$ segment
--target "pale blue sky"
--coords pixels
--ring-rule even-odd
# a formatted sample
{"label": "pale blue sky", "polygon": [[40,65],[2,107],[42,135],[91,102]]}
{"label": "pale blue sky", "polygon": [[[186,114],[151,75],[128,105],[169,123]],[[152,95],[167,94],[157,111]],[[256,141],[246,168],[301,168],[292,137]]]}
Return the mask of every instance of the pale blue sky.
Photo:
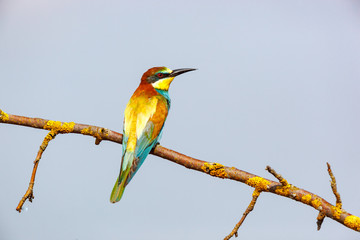
{"label": "pale blue sky", "polygon": [[[327,161],[332,164],[344,205],[344,210],[360,216],[360,192],[357,186],[360,161],[359,93],[360,89],[360,1],[173,1],[138,1],[32,0],[1,0],[0,5],[0,109],[13,114],[98,125],[118,131],[122,130],[123,111],[143,72],[154,66],[166,66],[173,69],[187,67],[200,69],[176,78],[170,89],[172,106],[161,141],[161,145],[200,159],[235,167],[272,179],[264,169],[269,164],[295,185],[317,194],[334,203],[326,168]],[[221,239],[231,231],[251,199],[252,189],[244,184],[210,177],[151,155],[128,186],[122,200],[116,204],[109,203],[110,193],[119,170],[121,145],[108,142],[95,146],[92,138],[76,135],[61,135],[51,142],[40,163],[36,180],[34,201],[23,206],[28,209],[20,214],[14,210],[27,187],[36,153],[46,132],[34,129],[0,124],[0,142],[1,160],[0,239],[14,240],[21,239],[91,239]],[[300,203],[264,192],[259,199],[256,207],[239,231],[241,239],[338,239],[359,239],[359,234],[327,218],[320,232],[316,231],[316,210]]]}

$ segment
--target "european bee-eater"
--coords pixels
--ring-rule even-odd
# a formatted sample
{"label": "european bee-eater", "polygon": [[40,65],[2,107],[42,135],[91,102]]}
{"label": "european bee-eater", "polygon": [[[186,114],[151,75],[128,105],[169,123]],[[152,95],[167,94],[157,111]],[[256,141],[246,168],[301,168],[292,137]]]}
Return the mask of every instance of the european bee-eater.
{"label": "european bee-eater", "polygon": [[125,187],[130,181],[142,164],[149,153],[157,144],[161,137],[164,124],[167,117],[170,106],[170,98],[168,92],[169,87],[174,78],[179,75],[197,69],[187,68],[172,70],[165,67],[154,67],[145,72],[142,77],[140,84],[130,99],[125,109],[123,129],[122,158],[119,176],[112,191],[110,199],[112,203],[118,202],[122,197]]}

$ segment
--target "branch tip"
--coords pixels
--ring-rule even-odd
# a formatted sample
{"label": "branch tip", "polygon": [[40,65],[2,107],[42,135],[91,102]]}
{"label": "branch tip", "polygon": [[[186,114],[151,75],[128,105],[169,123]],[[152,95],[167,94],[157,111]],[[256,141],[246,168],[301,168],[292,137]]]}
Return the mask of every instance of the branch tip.
{"label": "branch tip", "polygon": [[278,179],[280,183],[284,186],[288,186],[289,185],[286,179],[285,179],[273,169],[269,166],[266,166],[266,170],[274,176],[274,177]]}
{"label": "branch tip", "polygon": [[255,189],[252,195],[252,199],[250,203],[247,208],[243,214],[242,218],[240,220],[235,226],[230,234],[224,238],[224,240],[228,240],[235,235],[235,237],[238,237],[238,230],[242,224],[249,213],[253,210],[257,200],[260,195],[261,191],[260,191],[257,189]]}
{"label": "branch tip", "polygon": [[318,216],[317,217],[317,230],[319,231],[321,228],[323,222],[326,216],[323,212],[319,212]]}
{"label": "branch tip", "polygon": [[336,198],[336,207],[340,209],[342,208],[342,203],[340,195],[338,191],[337,190],[337,185],[335,177],[331,169],[331,167],[329,163],[327,161],[327,166],[329,175],[331,179],[331,187],[334,194]]}
{"label": "branch tip", "polygon": [[102,140],[102,139],[99,138],[95,138],[95,145],[99,145]]}

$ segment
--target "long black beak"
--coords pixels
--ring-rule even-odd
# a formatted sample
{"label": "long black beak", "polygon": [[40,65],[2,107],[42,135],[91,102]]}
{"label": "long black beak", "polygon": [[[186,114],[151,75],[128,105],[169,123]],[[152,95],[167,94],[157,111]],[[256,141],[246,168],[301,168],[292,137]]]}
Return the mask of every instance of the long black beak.
{"label": "long black beak", "polygon": [[197,70],[198,69],[188,68],[184,68],[180,69],[177,69],[173,70],[171,74],[168,76],[172,77],[175,77],[181,74],[191,71]]}

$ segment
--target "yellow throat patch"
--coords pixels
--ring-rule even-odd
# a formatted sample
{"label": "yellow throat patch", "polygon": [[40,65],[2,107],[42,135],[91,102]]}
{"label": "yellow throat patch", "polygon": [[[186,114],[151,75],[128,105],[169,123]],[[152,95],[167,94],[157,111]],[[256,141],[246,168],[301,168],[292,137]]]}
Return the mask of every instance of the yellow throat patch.
{"label": "yellow throat patch", "polygon": [[174,78],[175,77],[171,77],[167,78],[164,78],[157,81],[153,83],[152,82],[152,86],[156,89],[167,91],[168,91],[170,85]]}

